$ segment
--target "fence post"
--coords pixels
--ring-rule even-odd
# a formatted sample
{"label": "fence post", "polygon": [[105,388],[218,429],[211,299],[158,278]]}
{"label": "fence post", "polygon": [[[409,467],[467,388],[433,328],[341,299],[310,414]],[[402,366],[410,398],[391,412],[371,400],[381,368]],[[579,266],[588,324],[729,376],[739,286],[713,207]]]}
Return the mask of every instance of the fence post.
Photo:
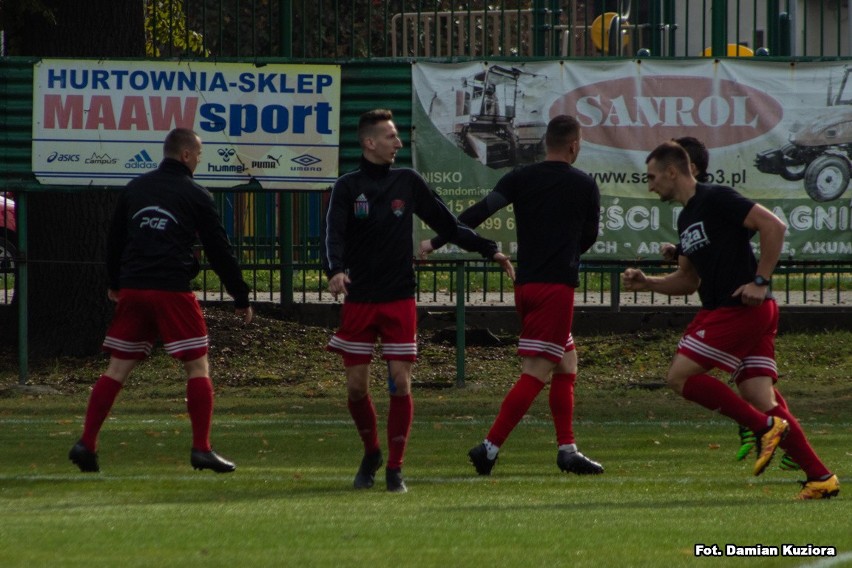
{"label": "fence post", "polygon": [[617,267],[616,270],[610,272],[611,301],[611,311],[616,312],[620,311],[620,273]]}
{"label": "fence post", "polygon": [[464,260],[457,260],[456,263],[456,368],[456,387],[463,387],[465,383],[465,329],[466,325],[465,320],[465,302],[464,298],[465,290],[465,264]]}
{"label": "fence post", "polygon": [[712,0],[711,40],[712,52],[713,57],[727,56],[727,16],[728,4],[727,0]]}
{"label": "fence post", "polygon": [[281,308],[286,310],[292,307],[293,301],[293,215],[292,203],[293,193],[284,191],[279,194],[279,229],[281,249],[280,297]]}
{"label": "fence post", "polygon": [[547,28],[546,19],[547,10],[545,7],[545,0],[533,0],[533,56],[545,56],[545,33]]}
{"label": "fence post", "polygon": [[649,21],[651,32],[651,52],[655,55],[664,55],[664,40],[665,36],[663,14],[659,2],[651,2],[649,9]]}
{"label": "fence post", "polygon": [[28,378],[28,284],[27,245],[28,232],[27,223],[27,199],[28,195],[26,191],[17,192],[16,206],[18,241],[18,257],[15,263],[16,268],[15,273],[15,291],[18,310],[18,381],[20,385],[26,385]]}
{"label": "fence post", "polygon": [[283,57],[292,57],[292,0],[279,0],[279,55]]}

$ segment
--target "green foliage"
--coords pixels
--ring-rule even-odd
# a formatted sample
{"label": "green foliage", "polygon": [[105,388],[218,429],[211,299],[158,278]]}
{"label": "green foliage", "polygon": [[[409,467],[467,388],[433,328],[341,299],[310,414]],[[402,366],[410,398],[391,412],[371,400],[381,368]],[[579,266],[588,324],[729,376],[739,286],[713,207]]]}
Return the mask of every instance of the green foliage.
{"label": "green foliage", "polygon": [[177,0],[146,0],[145,6],[146,14],[145,28],[146,38],[146,54],[151,57],[171,56],[175,50],[174,55],[190,55],[207,56],[211,53],[204,48],[204,37],[198,32],[187,27],[187,16],[183,9],[185,3]]}

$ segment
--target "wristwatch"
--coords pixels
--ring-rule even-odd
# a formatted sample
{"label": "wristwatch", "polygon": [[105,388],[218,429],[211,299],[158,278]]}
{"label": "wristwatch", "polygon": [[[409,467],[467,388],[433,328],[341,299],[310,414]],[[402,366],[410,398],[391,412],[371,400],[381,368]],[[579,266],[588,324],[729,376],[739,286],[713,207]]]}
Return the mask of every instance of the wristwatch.
{"label": "wristwatch", "polygon": [[767,286],[771,284],[770,280],[767,279],[760,275],[756,275],[753,281],[754,284],[758,286]]}

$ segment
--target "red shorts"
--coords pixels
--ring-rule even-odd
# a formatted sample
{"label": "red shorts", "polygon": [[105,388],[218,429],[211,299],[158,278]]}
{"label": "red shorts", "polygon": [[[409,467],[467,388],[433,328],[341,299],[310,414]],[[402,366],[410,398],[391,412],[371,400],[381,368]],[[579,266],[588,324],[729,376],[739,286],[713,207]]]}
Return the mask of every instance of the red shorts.
{"label": "red shorts", "polygon": [[779,314],[775,300],[766,300],[759,306],[724,307],[711,310],[700,310],[685,331],[679,343],[677,352],[707,368],[719,368],[732,374],[732,379],[738,383],[751,377],[768,376],[777,381],[774,341],[777,334]]}
{"label": "red shorts", "polygon": [[416,328],[416,308],[414,298],[382,303],[367,303],[345,302],[342,307],[340,328],[329,341],[327,350],[342,354],[345,367],[370,363],[376,338],[381,338],[382,346],[382,358],[386,360],[415,361],[417,357]]}
{"label": "red shorts", "polygon": [[523,357],[542,357],[559,364],[565,352],[575,349],[574,341],[571,332],[574,304],[574,288],[563,284],[541,283],[528,283],[515,286],[515,302],[522,324],[517,353]]}
{"label": "red shorts", "polygon": [[123,289],[119,291],[119,298],[114,317],[103,343],[103,350],[120,359],[143,359],[150,354],[155,341],[160,337],[168,354],[182,361],[190,361],[206,355],[208,351],[208,340],[206,324],[196,297],[193,293],[155,290]]}

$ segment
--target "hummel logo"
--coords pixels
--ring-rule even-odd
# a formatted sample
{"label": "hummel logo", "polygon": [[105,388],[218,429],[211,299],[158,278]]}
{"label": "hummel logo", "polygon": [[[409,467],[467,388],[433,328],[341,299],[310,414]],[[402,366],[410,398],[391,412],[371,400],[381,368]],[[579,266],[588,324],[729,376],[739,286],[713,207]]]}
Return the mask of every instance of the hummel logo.
{"label": "hummel logo", "polygon": [[217,150],[217,152],[224,162],[228,162],[231,157],[235,155],[235,150],[232,148],[221,148]]}

